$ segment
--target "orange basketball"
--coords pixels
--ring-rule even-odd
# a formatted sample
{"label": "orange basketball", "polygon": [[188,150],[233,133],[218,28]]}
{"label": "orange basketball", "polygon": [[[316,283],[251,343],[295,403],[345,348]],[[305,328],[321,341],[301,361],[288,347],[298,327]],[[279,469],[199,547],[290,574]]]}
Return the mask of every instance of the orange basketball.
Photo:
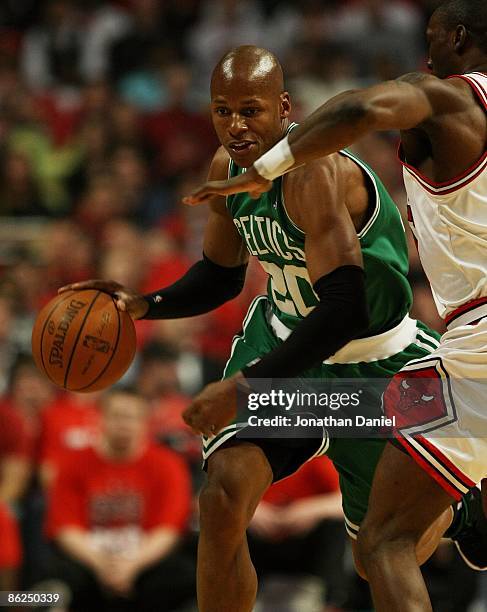
{"label": "orange basketball", "polygon": [[136,337],[134,325],[130,316],[126,313],[118,310],[112,297],[106,293],[96,290],[85,290],[64,292],[51,300],[40,312],[35,322],[32,335],[32,352],[38,368],[45,373],[53,383],[70,391],[89,392],[103,389],[113,384],[123,375],[130,365],[134,357],[136,349]]}

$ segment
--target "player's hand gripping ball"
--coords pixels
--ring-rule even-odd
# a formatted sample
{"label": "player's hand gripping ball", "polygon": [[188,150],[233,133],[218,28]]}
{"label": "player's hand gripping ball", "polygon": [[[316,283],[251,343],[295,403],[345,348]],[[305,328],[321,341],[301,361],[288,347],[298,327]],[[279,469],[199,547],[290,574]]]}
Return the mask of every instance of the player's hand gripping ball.
{"label": "player's hand gripping ball", "polygon": [[114,299],[107,293],[97,290],[69,291],[62,293],[53,299],[42,309],[37,318],[32,332],[32,348],[33,356],[38,367],[53,383],[70,391],[91,392],[103,389],[113,384],[121,378],[132,362],[136,349],[136,337],[134,325],[130,315],[117,309]]}

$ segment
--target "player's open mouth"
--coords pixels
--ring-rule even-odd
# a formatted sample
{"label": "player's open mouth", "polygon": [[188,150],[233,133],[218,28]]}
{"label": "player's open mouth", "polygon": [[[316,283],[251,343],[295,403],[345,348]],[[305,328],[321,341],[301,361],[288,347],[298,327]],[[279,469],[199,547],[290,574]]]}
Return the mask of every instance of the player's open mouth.
{"label": "player's open mouth", "polygon": [[235,153],[248,153],[250,150],[252,146],[256,144],[254,141],[249,141],[245,141],[233,142],[228,145],[231,151]]}

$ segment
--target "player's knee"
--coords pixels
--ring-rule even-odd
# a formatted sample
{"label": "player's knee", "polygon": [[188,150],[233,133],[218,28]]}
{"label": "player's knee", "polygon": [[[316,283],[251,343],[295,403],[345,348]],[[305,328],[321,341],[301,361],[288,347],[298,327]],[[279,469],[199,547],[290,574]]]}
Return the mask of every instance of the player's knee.
{"label": "player's knee", "polygon": [[253,445],[242,446],[215,452],[209,459],[208,480],[200,495],[200,517],[202,528],[209,528],[213,526],[220,530],[230,524],[234,530],[245,530],[252,517],[257,505],[272,479],[272,472],[267,461],[258,448]]}
{"label": "player's knee", "polygon": [[234,530],[240,528],[246,529],[245,518],[248,511],[243,505],[238,495],[232,494],[232,491],[225,487],[223,482],[218,481],[216,482],[209,482],[202,490],[200,494],[199,504],[200,508],[200,520],[202,529],[208,529],[215,528],[216,530],[223,531],[229,528]]}
{"label": "player's knee", "polygon": [[385,555],[394,554],[394,551],[403,551],[407,549],[415,550],[417,539],[412,533],[405,529],[401,529],[401,526],[392,520],[389,524],[375,524],[371,522],[364,524],[360,529],[357,540],[357,552],[356,565],[360,575],[366,574],[367,564],[371,562],[376,558]]}
{"label": "player's knee", "polygon": [[251,488],[248,478],[239,478],[238,474],[225,465],[217,466],[213,465],[208,478],[208,482],[202,490],[200,496],[200,519],[202,528],[210,528],[214,526],[218,531],[230,527],[235,530],[245,530],[253,512],[252,503],[253,496],[249,493]]}
{"label": "player's knee", "polygon": [[363,564],[367,558],[376,553],[386,541],[386,539],[379,529],[378,529],[372,525],[368,526],[363,525],[360,530],[357,539],[357,555],[355,561],[356,567],[361,570],[361,572],[365,573],[364,566]]}

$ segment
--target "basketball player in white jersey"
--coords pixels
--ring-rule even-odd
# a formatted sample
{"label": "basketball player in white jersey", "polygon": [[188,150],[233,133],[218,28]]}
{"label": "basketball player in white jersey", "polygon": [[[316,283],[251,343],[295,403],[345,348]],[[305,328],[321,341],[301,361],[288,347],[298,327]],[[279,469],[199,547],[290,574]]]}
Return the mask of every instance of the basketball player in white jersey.
{"label": "basketball player in white jersey", "polygon": [[[197,204],[214,194],[228,195],[242,190],[257,194],[269,189],[269,181],[303,163],[340,150],[372,130],[401,129],[400,159],[403,165],[410,220],[424,268],[430,282],[439,314],[444,318],[448,331],[443,335],[439,349],[425,359],[412,362],[394,378],[384,398],[385,411],[398,417],[398,426],[377,467],[367,515],[358,536],[358,551],[378,612],[414,612],[431,610],[431,603],[416,560],[415,547],[421,536],[463,492],[487,477],[487,35],[487,3],[483,0],[448,0],[435,11],[427,28],[431,75],[413,74],[363,90],[345,92],[326,103],[288,136],[259,159],[246,173],[232,179],[207,184],[186,199],[187,204]],[[485,516],[473,517],[478,536],[459,543],[459,551],[473,568],[487,569],[487,530]]]}

